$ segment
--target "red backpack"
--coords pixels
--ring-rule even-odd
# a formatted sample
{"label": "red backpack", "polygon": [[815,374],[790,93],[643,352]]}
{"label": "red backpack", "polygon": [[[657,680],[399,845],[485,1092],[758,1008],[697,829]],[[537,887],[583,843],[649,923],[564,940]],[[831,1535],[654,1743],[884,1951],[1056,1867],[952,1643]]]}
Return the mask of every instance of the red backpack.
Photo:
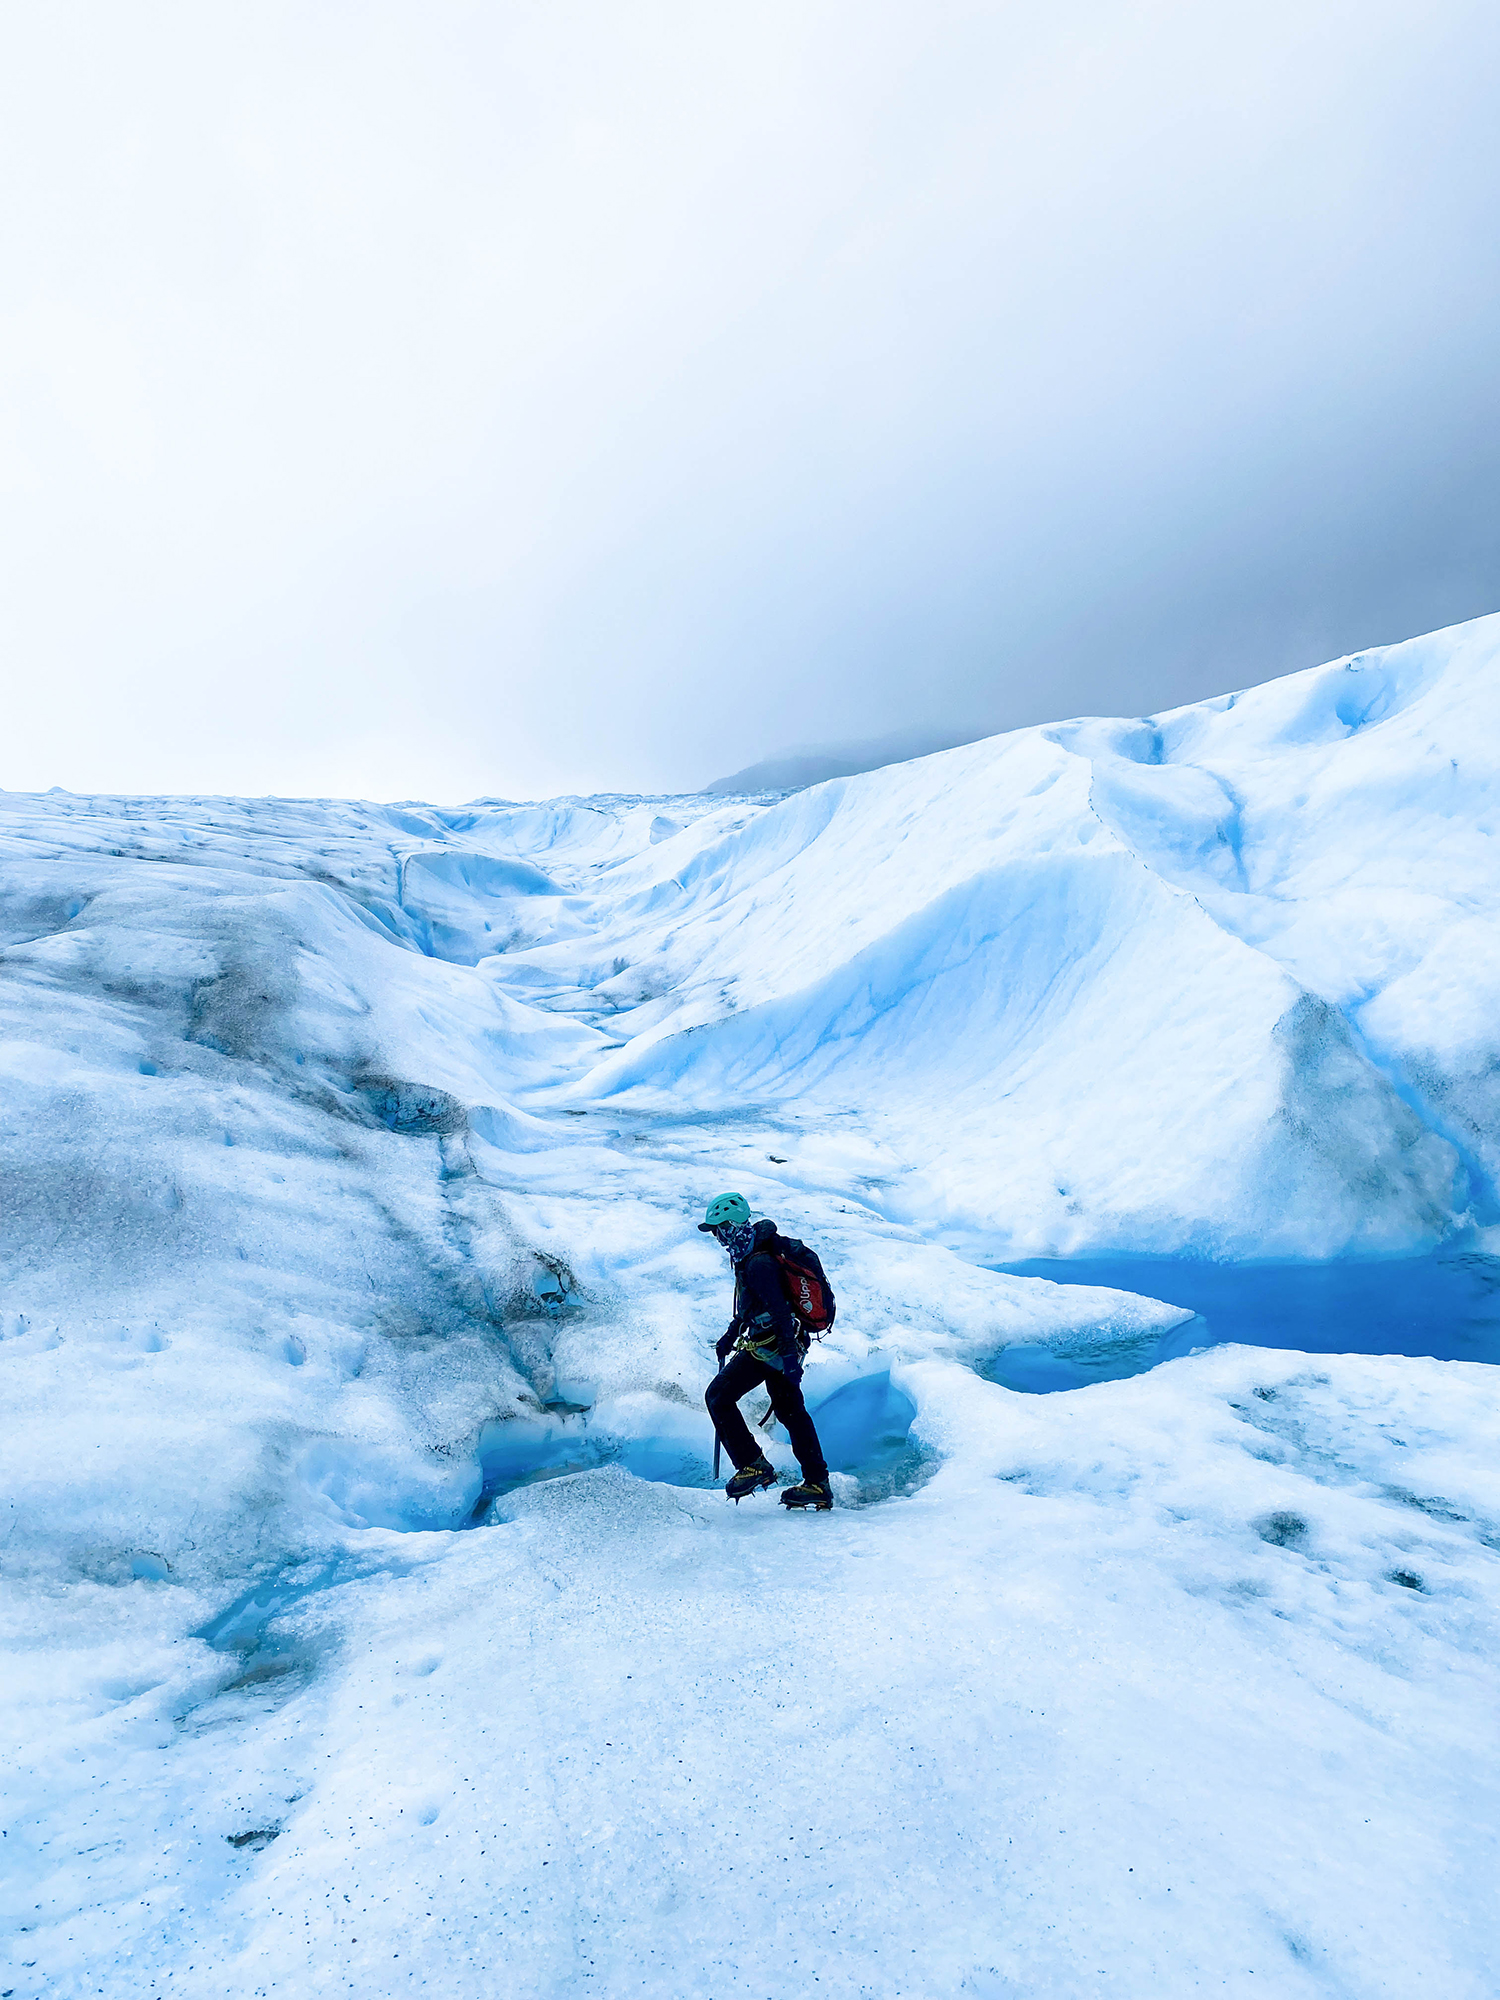
{"label": "red backpack", "polygon": [[799,1240],[778,1234],[768,1248],[778,1264],[793,1315],[806,1332],[820,1339],[834,1322],[836,1307],[834,1293],[816,1253]]}

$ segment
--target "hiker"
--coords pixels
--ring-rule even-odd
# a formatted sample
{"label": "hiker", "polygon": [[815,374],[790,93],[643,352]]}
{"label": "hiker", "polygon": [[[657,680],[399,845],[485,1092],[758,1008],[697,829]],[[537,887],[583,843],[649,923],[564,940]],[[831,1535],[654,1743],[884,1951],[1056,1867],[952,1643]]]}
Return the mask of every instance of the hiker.
{"label": "hiker", "polygon": [[[756,1444],[737,1404],[759,1384],[768,1388],[774,1415],[786,1428],[802,1472],[802,1482],[782,1492],[783,1505],[827,1511],[834,1505],[826,1462],[800,1387],[809,1336],[791,1309],[777,1246],[781,1241],[772,1220],[753,1221],[743,1196],[730,1192],[711,1201],[699,1229],[713,1235],[729,1254],[735,1275],[734,1317],[715,1348],[721,1365],[704,1398],[717,1435],[737,1468],[724,1490],[735,1502],[775,1483],[776,1472]],[[786,1248],[801,1253],[827,1294],[827,1322],[832,1317],[832,1296],[815,1257],[800,1244],[787,1243]]]}

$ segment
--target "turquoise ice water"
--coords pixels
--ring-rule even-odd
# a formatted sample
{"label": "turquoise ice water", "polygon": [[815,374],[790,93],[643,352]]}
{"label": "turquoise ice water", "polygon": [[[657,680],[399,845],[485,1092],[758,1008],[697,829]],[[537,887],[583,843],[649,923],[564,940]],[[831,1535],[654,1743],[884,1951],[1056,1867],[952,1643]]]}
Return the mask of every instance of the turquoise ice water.
{"label": "turquoise ice water", "polygon": [[1380,1261],[1225,1263],[1141,1256],[1027,1260],[998,1267],[1014,1274],[1133,1292],[1186,1308],[1198,1317],[1161,1339],[1090,1351],[1015,1346],[1002,1351],[982,1372],[1009,1387],[1041,1393],[1134,1374],[1193,1348],[1229,1342],[1316,1353],[1399,1354],[1491,1363],[1500,1362],[1500,1258],[1451,1253],[1434,1257]]}

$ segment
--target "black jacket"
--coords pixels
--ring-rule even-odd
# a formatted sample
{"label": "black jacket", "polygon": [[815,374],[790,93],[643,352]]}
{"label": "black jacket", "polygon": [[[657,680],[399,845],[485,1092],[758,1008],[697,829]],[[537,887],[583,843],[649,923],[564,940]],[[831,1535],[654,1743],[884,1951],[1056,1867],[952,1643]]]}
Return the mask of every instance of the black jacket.
{"label": "black jacket", "polygon": [[768,1251],[777,1234],[774,1222],[762,1219],[755,1226],[755,1241],[750,1251],[735,1267],[735,1306],[730,1330],[738,1334],[738,1347],[783,1370],[789,1360],[798,1364],[810,1343],[790,1311],[779,1264]]}

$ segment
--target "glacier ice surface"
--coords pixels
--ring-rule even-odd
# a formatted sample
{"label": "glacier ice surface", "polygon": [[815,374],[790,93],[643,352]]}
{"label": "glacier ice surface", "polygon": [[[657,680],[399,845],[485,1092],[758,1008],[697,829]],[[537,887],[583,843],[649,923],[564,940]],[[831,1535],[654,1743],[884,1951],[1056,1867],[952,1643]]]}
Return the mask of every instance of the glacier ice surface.
{"label": "glacier ice surface", "polygon": [[[1492,1993],[1499,1461],[1491,1374],[1474,1362],[1195,1345],[1188,1307],[988,1268],[1024,1258],[1399,1258],[1494,1251],[1500,1138],[1495,835],[1498,621],[1485,620],[1160,717],[1033,729],[781,799],[477,801],[458,809],[329,801],[0,796],[0,1362],[6,1388],[4,1871],[16,1998],[94,1993],[606,1993],[756,1995],[792,1979],[830,1994]],[[728,1304],[722,1257],[692,1226],[724,1185],[820,1247],[841,1298],[838,1325],[808,1367],[844,1506],[813,1520],[714,1494],[702,1393]],[[985,1378],[1006,1370],[1086,1379],[1076,1395],[1033,1397]]]}

